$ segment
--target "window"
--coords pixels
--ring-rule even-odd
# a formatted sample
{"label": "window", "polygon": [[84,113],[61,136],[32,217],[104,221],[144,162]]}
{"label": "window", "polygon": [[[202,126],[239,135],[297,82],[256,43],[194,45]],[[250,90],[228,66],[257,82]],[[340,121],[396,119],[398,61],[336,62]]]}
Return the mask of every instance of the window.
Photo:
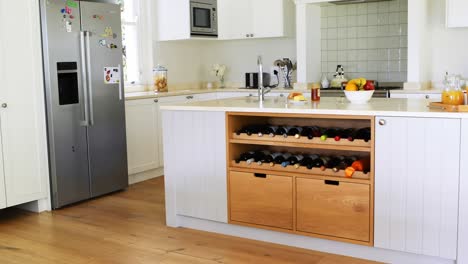
{"label": "window", "polygon": [[125,83],[129,85],[138,84],[142,83],[141,68],[141,60],[139,42],[140,44],[139,37],[140,19],[139,15],[140,5],[140,0],[121,0],[122,33],[123,43],[123,57],[124,73]]}

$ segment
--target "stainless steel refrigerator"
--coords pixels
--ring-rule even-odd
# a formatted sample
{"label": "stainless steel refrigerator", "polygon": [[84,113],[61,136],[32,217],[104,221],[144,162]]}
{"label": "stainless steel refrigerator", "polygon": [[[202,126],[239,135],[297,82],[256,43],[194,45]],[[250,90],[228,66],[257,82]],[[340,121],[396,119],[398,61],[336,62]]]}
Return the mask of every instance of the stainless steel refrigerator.
{"label": "stainless steel refrigerator", "polygon": [[84,200],[124,189],[128,186],[128,179],[125,126],[125,116],[122,65],[122,38],[120,12],[120,6],[109,1],[41,0],[40,0],[44,58],[46,97],[52,198],[52,207],[55,209]]}

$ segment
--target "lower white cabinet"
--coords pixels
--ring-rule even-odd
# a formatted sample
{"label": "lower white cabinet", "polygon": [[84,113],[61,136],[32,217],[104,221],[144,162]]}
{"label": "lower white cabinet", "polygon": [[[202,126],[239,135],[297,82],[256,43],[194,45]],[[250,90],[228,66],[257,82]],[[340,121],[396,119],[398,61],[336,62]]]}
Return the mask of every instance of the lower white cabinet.
{"label": "lower white cabinet", "polygon": [[456,119],[387,117],[376,117],[375,188],[375,246],[382,248],[456,260],[457,250],[458,208],[460,168],[461,121]]}
{"label": "lower white cabinet", "polygon": [[227,223],[227,206],[226,143],[225,112],[218,112],[162,111],[164,131],[163,129],[164,147],[165,171],[166,208],[175,208],[176,212],[167,211],[168,225],[172,226],[177,225],[171,221],[170,216],[176,214]]}
{"label": "lower white cabinet", "polygon": [[428,94],[420,93],[391,93],[391,98],[395,98],[412,99],[420,99],[437,100],[441,101],[442,100],[442,96],[441,93],[426,93]]}
{"label": "lower white cabinet", "polygon": [[48,198],[48,169],[46,123],[45,114],[42,57],[40,28],[39,5],[37,1],[29,0],[22,1],[2,0],[0,4],[0,104],[0,141],[0,208],[7,207]]}
{"label": "lower white cabinet", "polygon": [[132,100],[126,102],[126,119],[128,164],[129,174],[133,174],[161,167],[160,158],[159,142],[160,132],[159,112],[158,99],[143,99],[141,100]]}

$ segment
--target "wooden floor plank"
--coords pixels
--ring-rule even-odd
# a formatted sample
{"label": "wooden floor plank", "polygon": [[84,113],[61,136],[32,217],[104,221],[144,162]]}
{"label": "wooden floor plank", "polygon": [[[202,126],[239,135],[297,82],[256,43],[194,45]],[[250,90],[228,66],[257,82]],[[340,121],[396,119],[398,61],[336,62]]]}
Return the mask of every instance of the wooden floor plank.
{"label": "wooden floor plank", "polygon": [[175,264],[184,263],[205,264],[228,263],[238,264],[247,263],[262,263],[285,264],[293,263],[328,264],[348,263],[353,264],[368,264],[373,262],[346,257],[239,238],[182,228],[170,228],[165,226],[164,191],[164,181],[162,177],[130,186],[128,190],[85,202],[60,210],[39,214],[26,213],[17,209],[7,209],[0,212],[0,263],[10,264],[36,263],[40,264],[47,263],[82,264],[113,263],[121,264],[146,263]]}

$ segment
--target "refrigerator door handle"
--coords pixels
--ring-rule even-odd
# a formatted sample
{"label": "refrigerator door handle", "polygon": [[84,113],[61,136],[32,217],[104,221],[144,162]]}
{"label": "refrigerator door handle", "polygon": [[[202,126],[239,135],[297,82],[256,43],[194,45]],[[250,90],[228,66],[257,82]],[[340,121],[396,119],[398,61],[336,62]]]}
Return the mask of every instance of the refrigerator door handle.
{"label": "refrigerator door handle", "polygon": [[86,66],[86,57],[85,38],[86,32],[81,30],[80,35],[80,39],[81,61],[81,66],[82,82],[84,98],[84,116],[85,120],[81,122],[81,126],[89,126],[89,107],[88,103],[89,101],[88,86],[88,82]]}
{"label": "refrigerator door handle", "polygon": [[123,72],[121,64],[118,65],[119,71],[120,75],[121,73],[121,78],[119,79],[121,79],[119,83],[119,98],[120,102],[122,100],[124,96],[123,95],[124,87],[123,89],[124,81],[122,77],[123,73]]}
{"label": "refrigerator door handle", "polygon": [[88,31],[85,31],[86,47],[86,54],[87,74],[88,86],[89,94],[88,98],[90,115],[89,122],[90,126],[94,126],[94,114],[93,99],[93,95],[92,74],[91,66],[90,43],[90,34],[92,34]]}

